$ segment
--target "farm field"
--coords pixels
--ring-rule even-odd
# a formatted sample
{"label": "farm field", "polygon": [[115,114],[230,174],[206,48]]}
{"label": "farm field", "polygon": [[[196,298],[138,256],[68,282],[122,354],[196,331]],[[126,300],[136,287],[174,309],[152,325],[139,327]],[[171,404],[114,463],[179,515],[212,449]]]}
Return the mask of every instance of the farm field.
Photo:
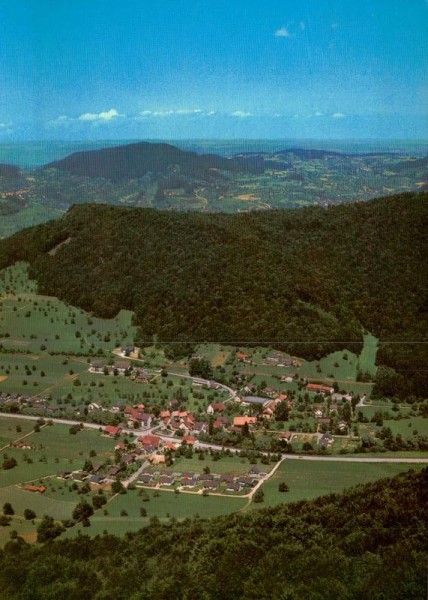
{"label": "farm field", "polygon": [[[331,493],[339,493],[349,487],[373,481],[385,477],[391,477],[401,472],[411,469],[419,470],[424,468],[424,464],[400,464],[323,462],[298,461],[286,459],[268,481],[261,486],[265,495],[263,504],[251,504],[251,508],[259,508],[263,506],[273,506],[279,503],[286,503],[304,500],[308,500]],[[282,481],[289,486],[289,492],[278,492],[278,486]]]}

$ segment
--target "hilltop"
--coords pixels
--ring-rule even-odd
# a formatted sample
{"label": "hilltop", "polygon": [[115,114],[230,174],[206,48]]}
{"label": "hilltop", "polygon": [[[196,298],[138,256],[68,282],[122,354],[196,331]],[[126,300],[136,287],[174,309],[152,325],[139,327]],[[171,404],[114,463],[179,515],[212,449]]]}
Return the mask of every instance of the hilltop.
{"label": "hilltop", "polygon": [[426,506],[428,483],[428,469],[418,473],[410,472],[352,489],[340,495],[330,495],[314,500],[206,520],[199,518],[161,525],[159,519],[153,518],[149,527],[136,533],[129,533],[122,539],[105,534],[94,539],[82,535],[74,540],[57,541],[32,547],[19,538],[9,542],[0,554],[0,599],[52,598],[119,599],[136,598],[151,600],[198,598],[232,600],[309,600],[346,600],[421,599],[425,596],[428,529]]}
{"label": "hilltop", "polygon": [[200,154],[182,150],[170,144],[162,143],[139,142],[132,144],[96,150],[77,152],[61,160],[52,162],[46,165],[44,169],[55,168],[76,175],[94,178],[103,178],[118,182],[125,179],[133,179],[142,177],[148,173],[161,174],[169,176],[173,174],[196,178],[206,179],[213,176],[212,170],[221,170],[233,172],[244,171],[250,172],[250,167],[243,166],[233,159],[229,159],[213,154]]}
{"label": "hilltop", "polygon": [[140,330],[140,341],[151,341],[154,334],[164,341],[182,339],[236,343],[271,342],[293,354],[311,359],[350,345],[357,353],[361,347],[364,328],[380,338],[379,363],[412,373],[410,386],[408,379],[396,386],[425,395],[425,346],[406,343],[422,341],[427,330],[426,282],[421,275],[425,270],[426,244],[427,193],[405,195],[334,207],[231,215],[170,212],[96,205],[75,205],[62,219],[25,230],[0,243],[0,266],[4,267],[18,260],[31,262],[30,274],[38,281],[41,293],[53,295],[101,316],[112,317],[122,308],[134,310]]}
{"label": "hilltop", "polygon": [[18,177],[20,172],[19,168],[13,165],[8,164],[4,163],[0,163],[0,177],[3,177],[9,179],[17,178]]}

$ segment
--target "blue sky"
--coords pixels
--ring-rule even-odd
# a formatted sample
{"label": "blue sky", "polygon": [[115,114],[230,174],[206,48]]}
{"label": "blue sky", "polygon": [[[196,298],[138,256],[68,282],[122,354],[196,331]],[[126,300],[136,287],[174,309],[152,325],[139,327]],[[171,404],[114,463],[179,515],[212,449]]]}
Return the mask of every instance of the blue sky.
{"label": "blue sky", "polygon": [[0,5],[0,141],[49,139],[90,140],[100,139],[257,138],[377,138],[428,139],[428,0],[151,0],[7,0]]}

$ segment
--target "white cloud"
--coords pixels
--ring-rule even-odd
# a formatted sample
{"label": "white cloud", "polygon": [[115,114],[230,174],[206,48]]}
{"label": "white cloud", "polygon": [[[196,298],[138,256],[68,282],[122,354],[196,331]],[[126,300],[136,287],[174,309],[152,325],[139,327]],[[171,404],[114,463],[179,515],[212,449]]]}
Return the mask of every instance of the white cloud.
{"label": "white cloud", "polygon": [[205,114],[208,116],[213,116],[217,114],[217,111],[214,111],[212,110],[207,113]]}
{"label": "white cloud", "polygon": [[302,32],[303,31],[304,31],[306,26],[305,23],[306,22],[301,21],[299,24],[299,26]]}
{"label": "white cloud", "polygon": [[344,113],[340,112],[336,112],[331,115],[331,116],[336,119],[340,119],[346,117],[346,115]]}
{"label": "white cloud", "polygon": [[156,117],[163,117],[173,115],[175,111],[173,110],[160,110],[156,111],[153,111],[152,115]]}
{"label": "white cloud", "polygon": [[323,113],[319,111],[316,111],[314,114],[314,116],[318,117],[323,116]]}
{"label": "white cloud", "polygon": [[60,126],[66,126],[73,122],[75,120],[65,115],[61,115],[55,119],[49,121],[48,124],[50,126],[55,126],[53,127]]}
{"label": "white cloud", "polygon": [[176,110],[145,110],[140,112],[139,115],[141,117],[166,117],[174,115],[184,116],[197,115],[204,114],[201,109],[178,109]]}
{"label": "white cloud", "polygon": [[277,37],[291,37],[291,35],[289,31],[285,26],[282,27],[276,31],[274,35]]}
{"label": "white cloud", "polygon": [[109,111],[97,113],[85,113],[79,116],[78,119],[80,121],[90,121],[107,122],[118,117],[123,117],[126,115],[121,114],[115,109],[111,108]]}
{"label": "white cloud", "polygon": [[200,109],[180,109],[176,111],[176,114],[183,115],[201,114],[203,111]]}
{"label": "white cloud", "polygon": [[12,122],[8,122],[10,123],[0,123],[0,129],[7,129],[11,127],[12,126]]}
{"label": "white cloud", "polygon": [[253,116],[252,113],[238,110],[231,113],[230,117],[231,116],[237,117],[240,118],[244,118],[248,117]]}

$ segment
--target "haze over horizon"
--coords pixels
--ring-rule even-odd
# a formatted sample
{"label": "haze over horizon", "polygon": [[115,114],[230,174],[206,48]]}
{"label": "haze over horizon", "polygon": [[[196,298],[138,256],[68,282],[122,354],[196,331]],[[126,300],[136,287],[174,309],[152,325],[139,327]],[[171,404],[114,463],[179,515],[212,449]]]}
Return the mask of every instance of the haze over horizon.
{"label": "haze over horizon", "polygon": [[0,84],[3,92],[0,107],[0,142],[42,140],[208,139],[276,139],[293,138],[332,139],[428,139],[428,56],[425,51],[428,28],[428,2],[424,0],[362,0],[357,3],[334,0],[305,0],[266,4],[256,1],[161,0],[155,3],[132,0],[56,1],[17,0],[0,8],[0,43],[2,50]]}

